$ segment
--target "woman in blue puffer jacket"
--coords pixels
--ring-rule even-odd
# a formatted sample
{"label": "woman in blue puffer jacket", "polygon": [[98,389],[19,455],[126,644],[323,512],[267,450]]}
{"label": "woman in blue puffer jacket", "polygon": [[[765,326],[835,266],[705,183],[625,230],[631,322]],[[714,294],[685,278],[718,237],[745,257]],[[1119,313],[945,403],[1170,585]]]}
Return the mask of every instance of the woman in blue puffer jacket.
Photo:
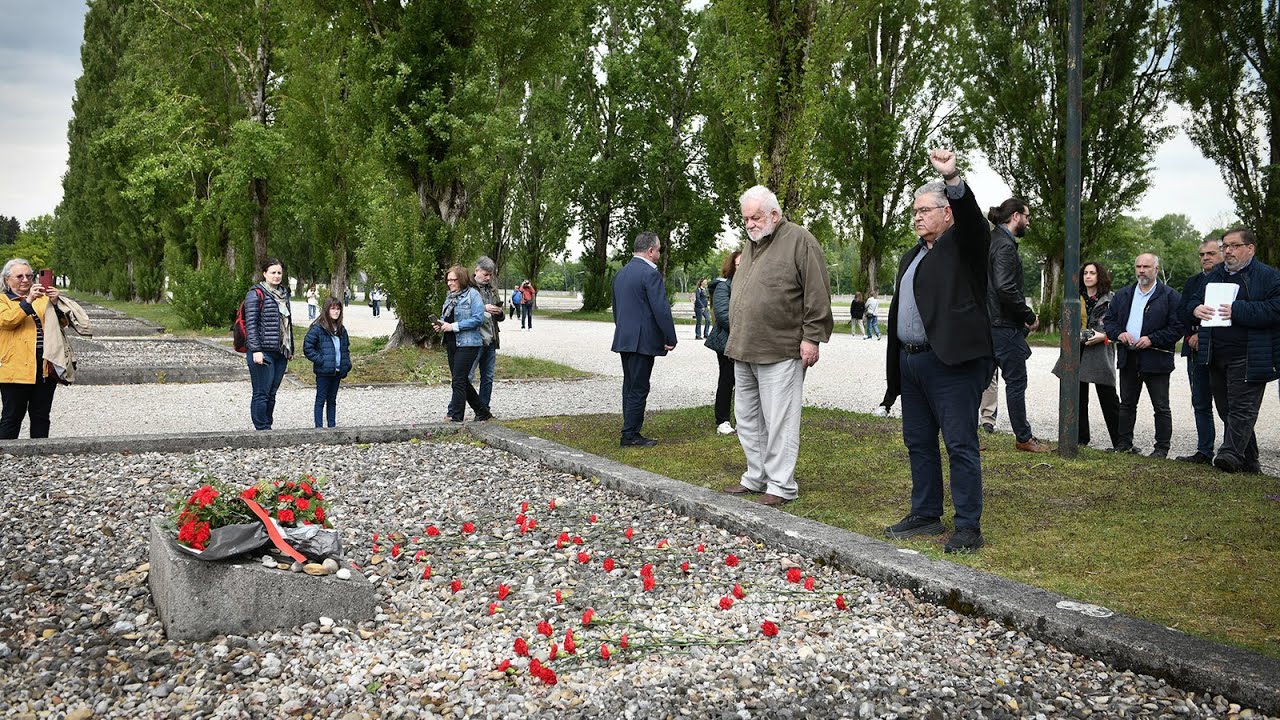
{"label": "woman in blue puffer jacket", "polygon": [[336,417],[336,398],[341,379],[345,378],[352,368],[349,337],[343,323],[343,303],[339,298],[330,297],[325,300],[323,310],[310,327],[304,339],[304,355],[313,363],[316,391],[314,407],[314,422],[316,428],[322,428],[322,414],[329,428],[335,427]]}
{"label": "woman in blue puffer jacket", "polygon": [[244,321],[246,333],[246,355],[252,390],[250,408],[252,421],[256,430],[272,429],[277,391],[286,372],[289,359],[294,355],[290,294],[283,263],[275,258],[267,258],[261,267],[263,280],[248,290],[244,302]]}
{"label": "woman in blue puffer jacket", "polygon": [[452,379],[452,396],[448,408],[448,419],[454,422],[463,422],[466,404],[475,412],[475,421],[486,421],[492,417],[488,407],[483,403],[470,379],[470,371],[483,345],[480,329],[485,317],[484,303],[479,291],[473,286],[470,270],[460,265],[456,265],[448,269],[446,276],[448,292],[439,317],[433,324],[435,331],[443,333]]}

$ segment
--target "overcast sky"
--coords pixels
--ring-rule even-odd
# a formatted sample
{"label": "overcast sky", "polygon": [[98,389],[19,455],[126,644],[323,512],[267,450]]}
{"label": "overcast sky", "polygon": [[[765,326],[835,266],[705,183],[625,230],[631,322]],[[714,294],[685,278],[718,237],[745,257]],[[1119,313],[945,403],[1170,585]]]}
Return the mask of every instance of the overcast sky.
{"label": "overcast sky", "polygon": [[[65,172],[68,153],[66,135],[76,80],[80,73],[79,49],[87,7],[83,0],[0,0],[0,135],[0,215],[15,216],[24,223],[34,216],[53,212],[62,197],[61,178]],[[1203,157],[1182,131],[1161,148],[1154,158],[1154,188],[1133,213],[1154,218],[1176,212],[1185,213],[1202,233],[1229,222],[1234,212],[1217,168]],[[981,204],[995,205],[1009,195],[1008,187],[983,165],[969,176]],[[1171,120],[1180,120],[1180,110],[1171,111]]]}

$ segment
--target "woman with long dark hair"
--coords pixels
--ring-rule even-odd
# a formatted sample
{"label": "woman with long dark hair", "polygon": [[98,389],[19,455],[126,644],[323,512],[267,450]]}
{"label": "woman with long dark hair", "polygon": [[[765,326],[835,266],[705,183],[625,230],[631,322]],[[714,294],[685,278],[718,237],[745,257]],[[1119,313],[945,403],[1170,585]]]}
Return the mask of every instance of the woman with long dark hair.
{"label": "woman with long dark hair", "polygon": [[[1115,350],[1107,338],[1103,325],[1103,319],[1113,298],[1111,275],[1101,263],[1094,261],[1083,264],[1077,277],[1082,306],[1082,320],[1080,374],[1078,443],[1087,446],[1091,440],[1088,412],[1088,391],[1090,383],[1094,386],[1113,448],[1117,443],[1119,401],[1116,389],[1116,365]],[[1055,375],[1061,375],[1061,358],[1054,370]]]}
{"label": "woman with long dark hair", "polygon": [[463,422],[467,404],[474,410],[476,421],[485,421],[492,417],[488,407],[483,403],[470,379],[470,370],[478,357],[483,343],[480,327],[485,317],[484,302],[478,290],[473,286],[471,273],[465,266],[455,265],[445,273],[448,292],[439,317],[434,324],[435,331],[443,333],[452,378],[452,396],[448,408],[448,419],[454,422]]}
{"label": "woman with long dark hair", "polygon": [[287,368],[288,361],[294,354],[290,298],[283,262],[275,258],[267,258],[262,265],[263,280],[248,290],[244,303],[244,321],[246,333],[246,353],[252,388],[250,411],[255,430],[268,430],[272,428],[276,394]]}
{"label": "woman with long dark hair", "polygon": [[730,331],[729,312],[732,279],[740,262],[741,250],[727,256],[722,266],[721,276],[710,283],[709,288],[713,313],[713,326],[707,333],[705,346],[716,351],[719,371],[715,405],[715,420],[718,433],[724,435],[736,432],[730,421],[730,405],[735,388],[734,369],[734,361],[724,354]]}
{"label": "woman with long dark hair", "polygon": [[322,420],[327,419],[327,426],[332,429],[336,423],[336,399],[341,379],[345,378],[352,367],[349,337],[343,322],[344,307],[340,298],[330,296],[325,300],[322,312],[309,328],[304,340],[304,355],[313,362],[316,392],[314,406],[314,428],[324,427]]}

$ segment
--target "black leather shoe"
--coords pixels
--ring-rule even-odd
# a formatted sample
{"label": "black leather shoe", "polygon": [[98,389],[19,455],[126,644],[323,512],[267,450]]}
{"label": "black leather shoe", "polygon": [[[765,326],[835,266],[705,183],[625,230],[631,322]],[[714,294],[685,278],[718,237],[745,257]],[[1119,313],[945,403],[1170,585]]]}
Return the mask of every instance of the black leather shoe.
{"label": "black leather shoe", "polygon": [[982,430],[988,434],[994,434],[995,430],[993,423],[983,423],[981,426]]}
{"label": "black leather shoe", "polygon": [[1194,464],[1212,464],[1212,458],[1200,452],[1197,452],[1193,454],[1175,457],[1175,459],[1180,462],[1184,462]]}
{"label": "black leather shoe", "polygon": [[1229,454],[1220,452],[1213,462],[1214,466],[1223,471],[1229,473],[1234,473],[1240,470],[1241,466],[1241,462],[1236,456]]}
{"label": "black leather shoe", "polygon": [[652,447],[659,443],[655,440],[638,435],[631,438],[623,438],[620,443],[620,447]]}

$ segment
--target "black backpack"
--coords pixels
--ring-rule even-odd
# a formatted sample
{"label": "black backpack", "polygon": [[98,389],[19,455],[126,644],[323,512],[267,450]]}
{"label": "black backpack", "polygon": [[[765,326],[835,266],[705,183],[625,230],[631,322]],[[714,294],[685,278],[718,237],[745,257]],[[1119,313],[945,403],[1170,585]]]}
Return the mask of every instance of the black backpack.
{"label": "black backpack", "polygon": [[[231,327],[233,343],[233,347],[236,352],[243,353],[247,352],[247,332],[244,317],[245,304],[243,300],[238,308],[235,319]],[[258,296],[258,304],[259,312],[261,312],[265,299],[265,292],[259,287],[255,286],[254,289]]]}

